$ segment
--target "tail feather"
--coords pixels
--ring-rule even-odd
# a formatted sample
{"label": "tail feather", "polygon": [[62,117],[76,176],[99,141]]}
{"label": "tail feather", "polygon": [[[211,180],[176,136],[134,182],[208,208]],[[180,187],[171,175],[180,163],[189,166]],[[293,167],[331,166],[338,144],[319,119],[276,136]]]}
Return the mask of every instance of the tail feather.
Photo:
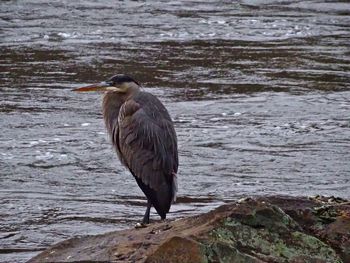
{"label": "tail feather", "polygon": [[158,213],[161,217],[163,219],[167,218],[166,217],[166,213],[168,213],[174,196],[172,186],[166,183],[165,179],[160,186],[159,186],[157,191],[152,189],[147,185],[143,183],[141,179],[135,176],[134,176],[139,186]]}

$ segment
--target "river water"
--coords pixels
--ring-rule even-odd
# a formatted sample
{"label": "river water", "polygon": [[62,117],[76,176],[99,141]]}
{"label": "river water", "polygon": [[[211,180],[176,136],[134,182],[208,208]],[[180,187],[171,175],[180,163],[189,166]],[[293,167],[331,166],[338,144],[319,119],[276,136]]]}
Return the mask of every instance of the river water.
{"label": "river water", "polygon": [[[223,203],[246,196],[279,194],[288,195],[333,195],[348,198],[350,190],[350,4],[345,2],[248,0],[236,1],[72,1],[14,0],[0,2],[0,63],[1,71],[0,96],[0,262],[24,262],[41,250],[57,242],[76,235],[95,234],[130,227],[141,220],[144,210],[144,198],[129,172],[120,165],[109,142],[101,115],[101,94],[75,94],[71,89],[83,85],[101,81],[117,73],[129,73],[143,84],[145,90],[157,95],[168,109],[174,121],[178,136],[180,161],[178,203],[173,206],[168,217],[172,219],[207,211]],[[155,214],[151,214],[153,221],[160,218]]]}

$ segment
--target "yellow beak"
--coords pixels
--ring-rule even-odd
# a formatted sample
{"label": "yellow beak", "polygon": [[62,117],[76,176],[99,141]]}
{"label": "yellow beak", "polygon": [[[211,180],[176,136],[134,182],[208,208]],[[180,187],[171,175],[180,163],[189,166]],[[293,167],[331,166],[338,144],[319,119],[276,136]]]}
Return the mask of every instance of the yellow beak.
{"label": "yellow beak", "polygon": [[83,92],[100,91],[105,91],[109,90],[116,89],[116,87],[111,86],[107,83],[106,82],[103,82],[99,83],[90,85],[75,89],[72,90],[74,91],[79,92]]}

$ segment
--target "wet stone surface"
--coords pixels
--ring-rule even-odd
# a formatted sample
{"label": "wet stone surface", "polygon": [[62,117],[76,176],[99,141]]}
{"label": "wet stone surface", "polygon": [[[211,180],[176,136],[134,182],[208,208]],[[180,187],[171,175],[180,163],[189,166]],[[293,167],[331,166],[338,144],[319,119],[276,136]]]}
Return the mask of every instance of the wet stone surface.
{"label": "wet stone surface", "polygon": [[[85,260],[91,262],[145,262],[149,263],[164,262],[186,263],[195,262],[242,262],[259,263],[266,262],[270,263],[301,262],[340,263],[349,261],[350,223],[350,201],[327,203],[328,210],[334,211],[328,222],[324,222],[317,210],[324,205],[317,200],[308,198],[272,196],[253,199],[249,198],[241,201],[221,206],[211,212],[170,222],[154,223],[143,229],[132,229],[93,236],[89,236],[67,240],[50,248],[28,262],[75,262],[79,260]],[[334,239],[334,229],[341,234],[341,238]],[[337,224],[341,220],[341,225]]]}

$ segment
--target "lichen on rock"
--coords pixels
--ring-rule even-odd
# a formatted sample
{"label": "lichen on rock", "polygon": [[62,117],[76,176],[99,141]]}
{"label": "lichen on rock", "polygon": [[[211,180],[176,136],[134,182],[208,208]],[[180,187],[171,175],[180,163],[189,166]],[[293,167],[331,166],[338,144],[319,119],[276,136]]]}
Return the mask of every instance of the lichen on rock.
{"label": "lichen on rock", "polygon": [[[234,213],[223,219],[219,227],[212,230],[206,243],[208,259],[213,258],[213,254],[218,258],[222,258],[222,251],[225,251],[225,256],[237,260],[232,262],[242,260],[242,262],[260,262],[259,260],[270,262],[297,262],[301,260],[308,260],[304,262],[341,262],[335,251],[325,243],[314,237],[301,232],[301,226],[288,215],[276,206],[267,203],[251,202],[245,207],[244,214],[240,214]],[[224,250],[219,248],[226,248]]]}

